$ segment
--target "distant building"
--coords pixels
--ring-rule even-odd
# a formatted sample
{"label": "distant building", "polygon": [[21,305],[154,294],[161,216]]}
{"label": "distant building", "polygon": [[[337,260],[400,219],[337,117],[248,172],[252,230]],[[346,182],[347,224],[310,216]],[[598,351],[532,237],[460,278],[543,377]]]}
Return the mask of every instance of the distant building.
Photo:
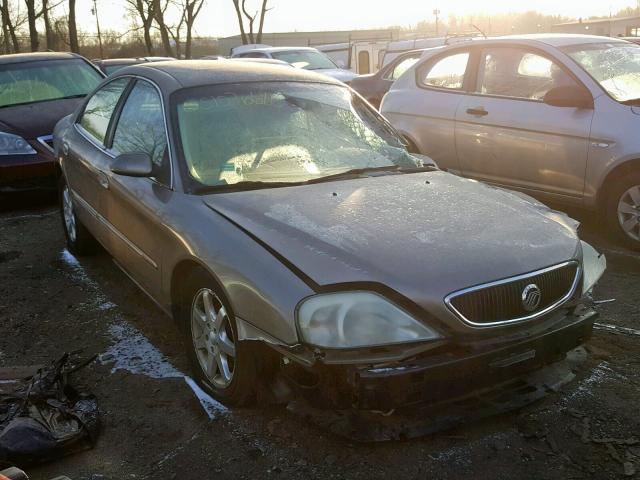
{"label": "distant building", "polygon": [[[399,39],[399,30],[391,29],[371,29],[367,30],[335,31],[297,32],[263,33],[261,43],[273,46],[313,46],[329,44],[347,43],[359,41],[377,41],[381,40],[392,41]],[[222,55],[229,55],[232,48],[242,45],[242,40],[240,35],[223,38],[218,38],[218,52]]]}
{"label": "distant building", "polygon": [[550,30],[555,33],[587,34],[613,37],[640,36],[640,16],[633,17],[613,18],[586,20],[580,20],[576,22],[571,22],[553,25]]}

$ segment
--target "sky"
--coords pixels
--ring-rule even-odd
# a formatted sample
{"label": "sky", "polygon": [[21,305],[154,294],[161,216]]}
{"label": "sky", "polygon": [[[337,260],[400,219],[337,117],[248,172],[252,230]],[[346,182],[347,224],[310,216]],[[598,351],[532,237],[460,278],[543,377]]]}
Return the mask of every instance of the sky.
{"label": "sky", "polygon": [[[384,27],[394,25],[409,27],[422,20],[434,20],[433,9],[440,10],[441,18],[447,18],[449,14],[466,15],[479,12],[489,14],[535,10],[547,14],[558,14],[576,18],[610,14],[629,6],[638,7],[638,0],[532,0],[526,1],[482,0],[275,0],[269,0],[273,10],[266,15],[265,32],[332,30],[346,30]],[[196,22],[195,31],[196,36],[231,36],[239,33],[232,0],[206,0],[206,4]],[[101,29],[106,30],[126,31],[130,24],[123,0],[97,0]],[[78,20],[81,29],[86,32],[95,32],[95,17],[91,15],[92,0],[77,0]],[[253,10],[258,8],[260,0],[247,0],[247,5],[253,6]]]}

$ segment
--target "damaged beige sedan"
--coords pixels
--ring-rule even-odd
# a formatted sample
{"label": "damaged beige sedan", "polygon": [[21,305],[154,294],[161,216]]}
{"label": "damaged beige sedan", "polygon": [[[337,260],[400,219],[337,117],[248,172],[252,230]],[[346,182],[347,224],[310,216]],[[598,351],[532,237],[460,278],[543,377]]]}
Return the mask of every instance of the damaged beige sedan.
{"label": "damaged beige sedan", "polygon": [[604,270],[604,257],[577,237],[577,222],[527,197],[449,174],[408,153],[393,128],[356,93],[338,81],[302,70],[221,60],[166,62],[123,68],[103,83],[76,113],[61,120],[55,129],[55,146],[60,165],[60,192],[63,222],[69,248],[75,253],[87,253],[99,241],[122,269],[182,327],[196,379],[214,396],[229,405],[243,405],[255,400],[257,389],[278,383],[322,406],[387,411],[397,407],[453,399],[553,363],[589,338],[596,315],[588,295]]}

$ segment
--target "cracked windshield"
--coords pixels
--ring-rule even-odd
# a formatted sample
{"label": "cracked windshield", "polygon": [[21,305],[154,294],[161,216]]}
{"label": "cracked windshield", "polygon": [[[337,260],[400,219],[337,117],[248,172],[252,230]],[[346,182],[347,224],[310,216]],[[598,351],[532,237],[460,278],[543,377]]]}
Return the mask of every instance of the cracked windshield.
{"label": "cracked windshield", "polygon": [[179,99],[177,107],[182,148],[189,174],[195,182],[205,186],[236,184],[242,182],[302,182],[355,169],[386,167],[418,167],[417,160],[408,154],[395,134],[363,102],[344,87],[318,84],[264,83],[249,85],[220,88],[208,88],[189,91]]}

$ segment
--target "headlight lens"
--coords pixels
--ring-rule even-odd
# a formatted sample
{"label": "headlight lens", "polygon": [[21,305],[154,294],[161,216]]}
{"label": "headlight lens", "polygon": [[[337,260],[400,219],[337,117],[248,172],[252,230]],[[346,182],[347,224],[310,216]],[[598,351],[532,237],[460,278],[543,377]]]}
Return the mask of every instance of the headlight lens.
{"label": "headlight lens", "polygon": [[603,274],[606,269],[606,259],[604,255],[599,253],[590,245],[582,240],[583,262],[583,279],[582,290],[583,294],[587,294],[592,289]]}
{"label": "headlight lens", "polygon": [[37,153],[29,144],[26,140],[19,136],[0,131],[0,155],[10,155],[33,154]]}
{"label": "headlight lens", "polygon": [[330,348],[348,348],[367,347],[430,340],[441,337],[436,331],[418,321],[403,310],[376,294],[368,292],[344,292],[338,293],[319,295],[307,299],[299,306],[297,320],[301,334],[306,342],[316,346]]}

